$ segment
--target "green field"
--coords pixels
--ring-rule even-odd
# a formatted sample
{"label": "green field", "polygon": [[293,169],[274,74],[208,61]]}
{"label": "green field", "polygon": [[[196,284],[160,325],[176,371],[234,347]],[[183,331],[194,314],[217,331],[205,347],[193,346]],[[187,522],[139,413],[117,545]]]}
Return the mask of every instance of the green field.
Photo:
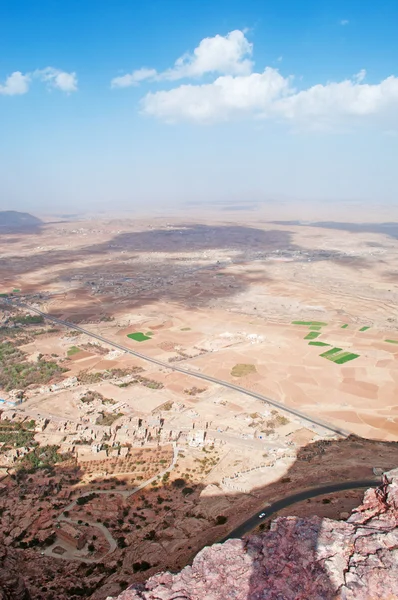
{"label": "green field", "polygon": [[314,321],[293,321],[292,324],[296,325],[313,326],[317,326],[321,327],[323,326],[327,326],[327,323]]}
{"label": "green field", "polygon": [[317,338],[320,334],[320,332],[315,331],[311,331],[306,335],[304,339],[308,340],[312,340]]}
{"label": "green field", "polygon": [[180,331],[189,331],[192,329],[189,327],[185,327],[180,329],[182,330]]}
{"label": "green field", "polygon": [[394,344],[398,344],[398,340],[387,339],[384,341],[390,343]]}
{"label": "green field", "polygon": [[4,298],[8,297],[8,293],[0,293],[0,297]]}
{"label": "green field", "polygon": [[321,326],[317,325],[312,325],[308,328],[311,330],[315,331],[319,331],[323,328]]}
{"label": "green field", "polygon": [[369,326],[365,326],[359,329],[361,330],[358,331],[363,332],[367,330],[371,328]]}
{"label": "green field", "polygon": [[334,354],[341,352],[342,350],[341,348],[337,348],[335,347],[325,352],[320,355],[321,357],[328,358]]}
{"label": "green field", "polygon": [[141,332],[135,332],[127,335],[127,337],[136,341],[140,342],[145,341],[152,338],[150,338],[150,337]]}
{"label": "green field", "polygon": [[22,290],[19,289],[16,289],[16,288],[12,290],[12,293],[18,293]]}
{"label": "green field", "polygon": [[324,342],[318,341],[310,341],[309,344],[310,345],[322,347],[330,346],[331,345]]}
{"label": "green field", "polygon": [[319,356],[326,358],[331,361],[337,364],[343,364],[347,362],[355,359],[359,357],[359,355],[350,352],[344,351],[340,348],[333,348],[327,351]]}
{"label": "green field", "polygon": [[81,350],[80,348],[75,346],[71,346],[68,350],[67,352],[67,356],[69,357],[74,355],[80,352]]}
{"label": "green field", "polygon": [[347,362],[355,359],[359,357],[359,355],[354,353],[346,352],[343,353],[337,356],[330,359],[331,360],[337,364],[343,364]]}
{"label": "green field", "polygon": [[145,335],[150,337],[151,335],[152,337],[153,333],[152,331],[148,331],[150,332],[146,332]]}
{"label": "green field", "polygon": [[345,324],[340,327],[344,329],[348,327],[348,324]]}

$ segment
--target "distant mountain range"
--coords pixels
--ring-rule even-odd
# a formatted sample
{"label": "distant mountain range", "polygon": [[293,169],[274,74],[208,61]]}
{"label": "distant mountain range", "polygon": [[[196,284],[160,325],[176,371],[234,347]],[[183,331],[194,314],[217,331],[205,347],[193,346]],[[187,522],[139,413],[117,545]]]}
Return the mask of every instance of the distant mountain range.
{"label": "distant mountain range", "polygon": [[0,211],[0,227],[11,228],[35,228],[41,226],[42,222],[39,218],[27,213],[15,211]]}

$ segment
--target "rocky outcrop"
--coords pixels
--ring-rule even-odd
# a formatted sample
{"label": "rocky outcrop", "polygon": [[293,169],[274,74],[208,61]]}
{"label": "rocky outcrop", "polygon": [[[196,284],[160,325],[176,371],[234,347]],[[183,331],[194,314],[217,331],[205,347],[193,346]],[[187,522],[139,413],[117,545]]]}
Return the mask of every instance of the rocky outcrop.
{"label": "rocky outcrop", "polygon": [[0,548],[0,600],[30,600],[30,595],[25,585],[24,579],[19,572],[17,559],[13,556],[8,549]]}
{"label": "rocky outcrop", "polygon": [[192,565],[185,568],[178,574],[164,573],[153,576],[143,585],[133,585],[119,596],[118,600],[303,600],[331,600],[337,598],[343,600],[391,600],[398,597],[398,469],[385,474],[384,484],[377,489],[367,491],[362,505],[356,509],[347,521],[336,521],[315,517],[303,519],[295,517],[284,517],[276,519],[267,533],[251,537],[246,541],[232,540],[203,549],[195,558]]}

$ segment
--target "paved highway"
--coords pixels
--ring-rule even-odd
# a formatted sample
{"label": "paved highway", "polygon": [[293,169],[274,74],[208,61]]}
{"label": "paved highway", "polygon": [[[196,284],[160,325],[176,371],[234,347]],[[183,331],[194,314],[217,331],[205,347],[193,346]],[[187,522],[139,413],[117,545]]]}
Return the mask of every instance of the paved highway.
{"label": "paved highway", "polygon": [[305,414],[298,410],[280,403],[277,401],[253,391],[248,390],[232,383],[217,379],[205,374],[192,371],[188,369],[168,364],[157,359],[147,356],[111,340],[87,330],[75,324],[59,319],[37,309],[29,306],[17,301],[12,301],[8,298],[8,302],[35,313],[50,321],[69,328],[76,330],[111,346],[121,350],[143,360],[147,361],[172,371],[179,372],[192,377],[210,382],[246,395],[267,403],[308,423],[312,426],[320,427],[332,433],[341,435],[345,437],[351,433],[348,431]]}
{"label": "paved highway", "polygon": [[[316,497],[320,495],[329,494],[341,491],[363,488],[377,487],[380,482],[374,480],[368,480],[350,481],[322,486],[305,490],[288,496],[271,504],[266,505],[263,509],[252,516],[232,531],[219,542],[222,543],[229,539],[240,538],[251,531],[263,521],[282,509],[301,501]],[[260,519],[260,514],[265,515]]]}

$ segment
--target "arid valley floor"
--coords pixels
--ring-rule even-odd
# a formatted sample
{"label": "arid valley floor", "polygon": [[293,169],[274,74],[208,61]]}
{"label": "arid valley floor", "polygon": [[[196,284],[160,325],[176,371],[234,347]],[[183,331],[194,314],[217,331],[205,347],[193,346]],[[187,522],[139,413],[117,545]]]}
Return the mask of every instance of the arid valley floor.
{"label": "arid valley floor", "polygon": [[[398,223],[281,219],[241,212],[208,217],[96,218],[48,218],[29,229],[0,227],[0,347],[0,483],[1,543],[14,551],[37,599],[91,597],[100,600],[159,570],[181,568],[205,545],[217,541],[263,506],[287,494],[328,483],[377,478],[378,474],[398,464]],[[316,514],[344,519],[363,493],[354,489],[296,505],[288,514]],[[224,386],[224,382],[244,388],[255,396]],[[209,375],[211,382],[194,376]],[[130,355],[123,347],[143,356]]]}

